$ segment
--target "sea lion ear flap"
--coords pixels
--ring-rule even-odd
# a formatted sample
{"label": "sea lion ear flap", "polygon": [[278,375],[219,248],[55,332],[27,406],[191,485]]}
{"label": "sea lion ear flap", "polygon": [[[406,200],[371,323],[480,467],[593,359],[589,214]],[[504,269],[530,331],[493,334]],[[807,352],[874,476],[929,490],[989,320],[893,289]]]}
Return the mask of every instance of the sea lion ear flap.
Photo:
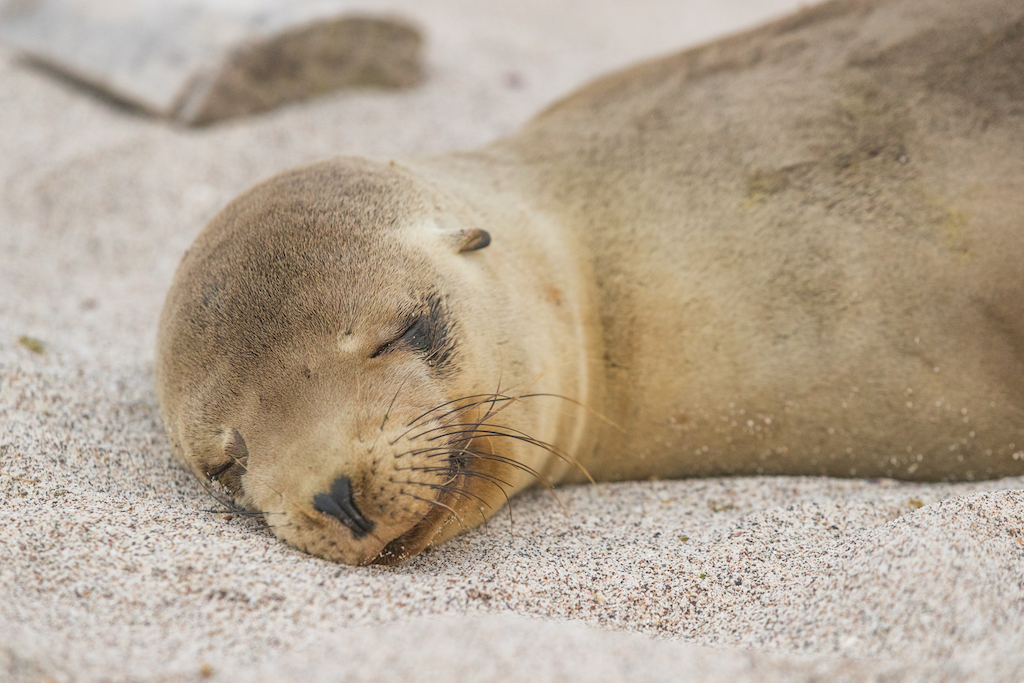
{"label": "sea lion ear flap", "polygon": [[491,241],[491,236],[487,231],[480,229],[466,229],[453,233],[452,237],[454,242],[457,246],[458,253],[474,251],[487,247]]}

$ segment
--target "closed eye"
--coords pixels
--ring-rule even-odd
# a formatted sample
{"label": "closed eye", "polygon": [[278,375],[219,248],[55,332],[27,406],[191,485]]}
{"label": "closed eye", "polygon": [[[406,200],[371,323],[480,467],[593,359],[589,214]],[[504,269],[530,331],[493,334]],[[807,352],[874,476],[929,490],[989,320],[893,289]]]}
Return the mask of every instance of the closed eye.
{"label": "closed eye", "polygon": [[425,353],[430,349],[431,343],[428,316],[422,315],[412,322],[399,337],[380,346],[369,358],[374,358],[391,352],[402,345],[408,346],[412,350]]}

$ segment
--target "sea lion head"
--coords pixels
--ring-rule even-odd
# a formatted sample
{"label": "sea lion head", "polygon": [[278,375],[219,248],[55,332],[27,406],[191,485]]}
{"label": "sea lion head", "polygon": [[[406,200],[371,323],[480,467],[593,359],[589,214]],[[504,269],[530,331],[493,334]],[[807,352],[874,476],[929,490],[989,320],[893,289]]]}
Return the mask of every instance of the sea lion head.
{"label": "sea lion head", "polygon": [[157,385],[165,424],[174,447],[198,476],[218,481],[242,507],[261,512],[278,537],[310,553],[349,564],[398,561],[480,520],[504,503],[508,492],[523,487],[549,454],[531,444],[536,455],[519,453],[525,439],[505,417],[511,397],[500,395],[500,372],[492,350],[499,345],[508,368],[521,367],[514,324],[504,320],[501,293],[488,292],[491,273],[480,252],[491,240],[469,215],[398,166],[345,158],[283,173],[243,194],[217,215],[183,257],[162,312],[157,353]]}

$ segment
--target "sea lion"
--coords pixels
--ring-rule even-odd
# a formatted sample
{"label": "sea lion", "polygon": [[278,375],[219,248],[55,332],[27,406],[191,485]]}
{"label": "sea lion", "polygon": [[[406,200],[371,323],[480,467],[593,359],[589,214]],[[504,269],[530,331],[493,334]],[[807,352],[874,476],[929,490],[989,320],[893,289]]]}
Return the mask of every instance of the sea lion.
{"label": "sea lion", "polygon": [[968,479],[1024,474],[1024,5],[1014,0],[835,0],[758,29],[608,76],[548,108],[516,135],[473,152],[389,162],[342,158],[282,173],[233,200],[205,229],[181,261],[160,320],[156,382],[167,431],[177,451],[200,476],[217,479],[240,506],[263,513],[281,539],[315,555],[351,564],[399,561],[486,519],[516,492],[534,483],[755,474],[884,477],[920,480]]}

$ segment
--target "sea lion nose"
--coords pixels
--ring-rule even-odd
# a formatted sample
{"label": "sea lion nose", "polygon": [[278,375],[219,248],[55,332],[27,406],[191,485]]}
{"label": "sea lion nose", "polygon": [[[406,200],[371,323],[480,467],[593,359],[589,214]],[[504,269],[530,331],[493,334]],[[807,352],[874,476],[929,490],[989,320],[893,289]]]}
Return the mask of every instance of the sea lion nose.
{"label": "sea lion nose", "polygon": [[361,538],[374,529],[375,523],[371,520],[366,519],[356,506],[352,493],[351,478],[343,476],[333,482],[330,493],[320,493],[314,496],[314,508],[318,511],[332,516],[351,530],[355,538]]}

